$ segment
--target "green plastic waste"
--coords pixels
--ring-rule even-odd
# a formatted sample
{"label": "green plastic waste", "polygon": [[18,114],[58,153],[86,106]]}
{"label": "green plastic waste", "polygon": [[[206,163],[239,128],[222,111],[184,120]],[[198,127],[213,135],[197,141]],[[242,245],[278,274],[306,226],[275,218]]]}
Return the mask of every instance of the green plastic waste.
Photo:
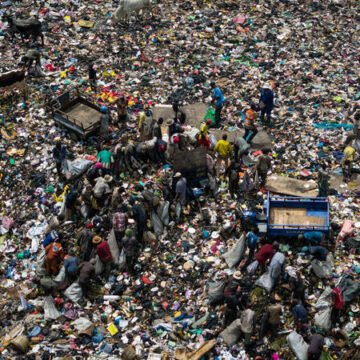
{"label": "green plastic waste", "polygon": [[211,120],[213,126],[215,123],[215,109],[213,107],[209,107],[204,117],[204,121],[206,122],[207,120]]}

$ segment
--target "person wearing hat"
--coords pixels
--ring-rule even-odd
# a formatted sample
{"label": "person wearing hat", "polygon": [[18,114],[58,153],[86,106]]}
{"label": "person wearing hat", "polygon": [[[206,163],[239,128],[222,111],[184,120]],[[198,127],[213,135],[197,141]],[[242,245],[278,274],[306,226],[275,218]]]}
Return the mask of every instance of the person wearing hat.
{"label": "person wearing hat", "polygon": [[57,140],[55,146],[52,151],[53,154],[53,158],[55,162],[58,176],[61,176],[62,174],[62,169],[63,163],[66,159],[67,155],[67,150],[65,146],[61,144],[60,140]]}
{"label": "person wearing hat", "polygon": [[229,324],[237,318],[238,307],[239,308],[241,304],[241,292],[240,281],[242,276],[240,271],[236,271],[228,281],[225,286],[223,294],[225,303],[227,307],[225,315],[225,324]]}
{"label": "person wearing hat", "polygon": [[266,123],[269,125],[271,121],[271,113],[274,107],[274,94],[270,85],[270,84],[266,83],[260,90],[260,94],[259,105],[261,112],[260,118],[263,123],[264,121],[265,113],[266,115]]}
{"label": "person wearing hat", "polygon": [[176,222],[179,223],[181,219],[183,208],[186,204],[187,181],[187,179],[179,172],[177,172],[174,177],[175,185],[175,192],[176,214]]}
{"label": "person wearing hat", "polygon": [[211,81],[210,86],[212,90],[212,95],[211,93],[212,99],[212,103],[215,107],[215,126],[219,128],[221,121],[221,113],[225,100],[225,98],[222,92],[219,87],[217,87],[214,81]]}
{"label": "person wearing hat", "polygon": [[81,286],[84,298],[85,297],[89,296],[88,295],[89,284],[95,273],[95,262],[96,262],[95,258],[94,258],[89,261],[85,261],[79,264],[79,276],[78,281],[80,286]]}
{"label": "person wearing hat", "polygon": [[112,153],[105,147],[103,147],[103,149],[98,153],[97,157],[98,163],[99,161],[102,165],[102,168],[105,169],[109,170],[111,166],[114,161]]}
{"label": "person wearing hat", "polygon": [[104,276],[106,280],[107,280],[110,274],[112,268],[113,262],[113,260],[109,245],[108,245],[107,241],[103,240],[100,236],[96,235],[92,238],[92,242],[96,247],[96,253],[103,264],[104,266]]}
{"label": "person wearing hat", "polygon": [[132,272],[134,267],[134,262],[136,261],[138,252],[139,244],[136,238],[133,234],[133,230],[129,228],[125,230],[125,235],[121,241],[122,245],[126,258],[126,262],[127,270],[128,272]]}

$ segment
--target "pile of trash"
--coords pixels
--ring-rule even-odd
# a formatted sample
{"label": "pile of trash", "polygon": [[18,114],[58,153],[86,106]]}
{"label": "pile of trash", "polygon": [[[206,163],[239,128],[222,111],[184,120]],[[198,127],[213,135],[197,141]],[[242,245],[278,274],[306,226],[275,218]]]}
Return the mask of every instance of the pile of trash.
{"label": "pile of trash", "polygon": [[[5,359],[19,355],[28,358],[66,358],[79,356],[130,359],[294,359],[308,359],[307,334],[317,332],[324,337],[323,360],[360,358],[360,310],[359,306],[360,240],[359,162],[354,161],[351,181],[343,182],[342,161],[345,144],[351,143],[358,153],[359,102],[357,5],[354,1],[303,2],[285,0],[273,5],[267,2],[207,1],[152,2],[152,17],[146,9],[127,23],[113,23],[117,2],[57,1],[25,2],[7,1],[0,3],[0,74],[19,69],[21,60],[30,49],[39,52],[40,61],[34,72],[30,67],[24,86],[1,90],[0,105],[0,254],[0,357]],[[300,240],[276,238],[286,259],[279,283],[271,283],[271,266],[267,269],[246,260],[249,255],[248,237],[253,228],[252,215],[265,216],[267,193],[255,190],[242,192],[234,199],[229,195],[227,175],[209,177],[217,185],[186,203],[179,223],[177,201],[173,196],[177,176],[171,163],[131,157],[132,147],[145,140],[156,106],[178,103],[182,107],[211,103],[211,80],[223,90],[226,100],[222,115],[225,128],[211,132],[216,143],[224,132],[235,137],[242,133],[246,110],[258,101],[261,85],[270,83],[276,96],[271,126],[258,125],[271,139],[272,173],[276,187],[284,177],[309,183],[317,179],[319,164],[325,164],[330,177],[329,201],[331,230],[324,245],[331,256],[322,261],[311,256]],[[85,138],[58,124],[59,96],[68,92],[72,98],[80,94],[92,106],[93,116],[102,116],[101,109],[105,106],[113,120],[118,116],[118,99],[127,99],[125,126],[110,122],[105,139],[96,132]],[[47,258],[50,244],[61,244],[66,260],[75,256],[88,264],[93,258],[94,272],[85,287],[78,279],[69,279],[63,262],[54,273]],[[126,211],[128,238],[141,233],[139,252],[129,261],[115,234],[113,215]],[[39,18],[45,39],[44,44],[11,32],[9,16]],[[294,290],[290,285],[290,279],[302,279],[308,316],[307,329],[299,328],[292,314]],[[221,301],[226,282],[238,278],[241,291],[241,310],[238,315],[229,302]],[[263,317],[269,307],[281,305],[281,322],[275,337],[263,328]],[[110,272],[94,253],[96,246],[87,249],[85,238],[94,244],[107,239],[114,265]],[[96,187],[95,175],[100,175],[109,191],[105,202],[87,201],[87,193]],[[340,288],[344,307],[333,319],[333,288]],[[67,152],[61,175],[54,160],[54,143]],[[105,148],[115,157],[111,170],[107,168],[98,153]],[[262,151],[251,146],[247,160],[251,164]],[[93,64],[97,75],[95,85],[89,81],[89,66]],[[193,129],[201,126],[189,114],[186,121]],[[252,174],[250,165],[240,175],[243,180]],[[245,323],[249,316],[255,319],[250,331]]]}

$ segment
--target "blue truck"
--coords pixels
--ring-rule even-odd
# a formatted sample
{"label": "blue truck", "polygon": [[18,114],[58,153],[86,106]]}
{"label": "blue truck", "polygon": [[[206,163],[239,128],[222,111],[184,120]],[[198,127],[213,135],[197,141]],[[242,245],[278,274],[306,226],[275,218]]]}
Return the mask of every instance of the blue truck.
{"label": "blue truck", "polygon": [[318,231],[322,232],[328,237],[330,230],[329,202],[327,198],[317,197],[301,197],[275,196],[268,194],[268,198],[264,205],[265,206],[266,220],[266,228],[267,236],[271,238],[280,237],[295,237],[302,233],[312,231]]}

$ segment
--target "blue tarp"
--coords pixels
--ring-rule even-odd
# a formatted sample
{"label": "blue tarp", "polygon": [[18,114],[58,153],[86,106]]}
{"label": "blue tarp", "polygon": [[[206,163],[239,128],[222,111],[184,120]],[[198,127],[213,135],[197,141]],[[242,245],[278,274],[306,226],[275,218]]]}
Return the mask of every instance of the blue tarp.
{"label": "blue tarp", "polygon": [[350,130],[353,129],[353,125],[352,124],[336,123],[327,122],[323,122],[321,123],[315,123],[312,125],[316,128],[328,130],[333,130],[337,129],[342,128],[346,130]]}

